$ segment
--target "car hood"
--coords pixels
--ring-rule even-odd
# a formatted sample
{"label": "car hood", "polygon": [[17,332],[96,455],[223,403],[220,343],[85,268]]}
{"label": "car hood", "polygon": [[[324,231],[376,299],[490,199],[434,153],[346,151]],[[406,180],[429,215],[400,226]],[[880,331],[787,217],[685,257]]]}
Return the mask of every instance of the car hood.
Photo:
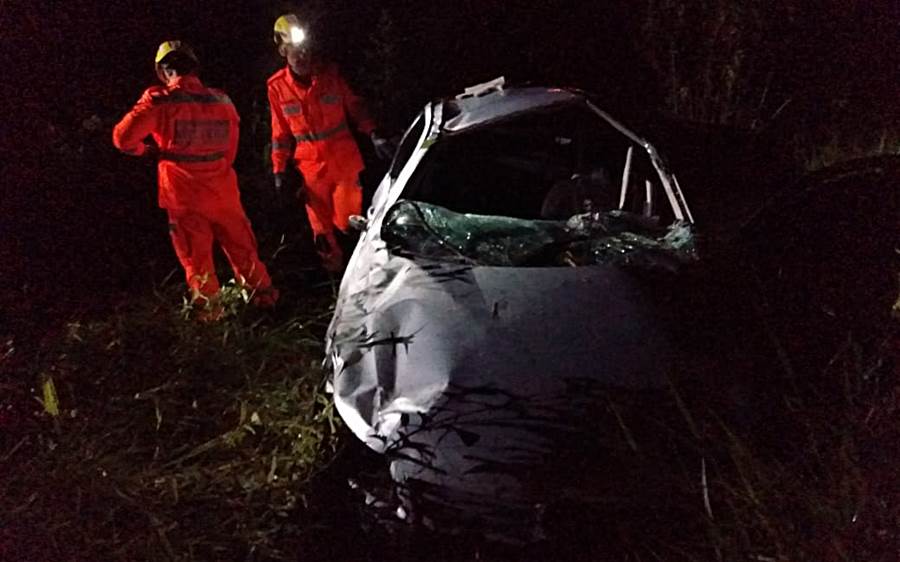
{"label": "car hood", "polygon": [[380,279],[380,290],[370,287],[362,294],[348,295],[353,304],[336,323],[330,350],[339,369],[333,383],[340,413],[359,422],[350,425],[360,438],[370,443],[372,434],[388,437],[392,432],[393,414],[427,412],[444,391],[453,387],[488,387],[532,394],[564,391],[568,379],[589,378],[603,384],[636,388],[660,386],[662,370],[647,349],[657,349],[665,341],[644,295],[634,277],[616,266],[595,266],[575,268],[517,268],[450,266],[439,264],[420,264],[404,258],[395,258],[369,272]]}

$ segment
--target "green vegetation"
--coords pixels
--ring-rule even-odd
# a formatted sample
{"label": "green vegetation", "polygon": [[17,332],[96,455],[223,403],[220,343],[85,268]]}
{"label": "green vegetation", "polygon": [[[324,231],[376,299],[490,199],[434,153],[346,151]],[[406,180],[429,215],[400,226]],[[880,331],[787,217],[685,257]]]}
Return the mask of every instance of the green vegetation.
{"label": "green vegetation", "polygon": [[[13,233],[53,224],[52,235],[21,243],[22,257],[0,246],[1,261],[10,279],[0,311],[14,321],[0,331],[0,561],[114,561],[420,560],[424,551],[436,560],[565,560],[819,562],[896,562],[900,557],[900,379],[896,320],[877,347],[847,342],[820,377],[800,381],[787,372],[766,378],[784,383],[762,403],[743,400],[767,412],[755,426],[736,425],[729,378],[720,365],[686,365],[675,375],[673,412],[649,408],[655,438],[646,443],[619,419],[629,442],[608,464],[589,465],[567,492],[591,505],[560,517],[572,528],[555,529],[548,542],[523,551],[438,537],[383,533],[366,526],[344,478],[364,470],[361,445],[343,429],[326,391],[322,344],[333,297],[333,285],[312,286],[284,267],[272,267],[283,289],[294,289],[271,315],[245,307],[246,296],[234,285],[225,287],[226,320],[209,325],[192,322],[193,309],[180,306],[180,274],[149,294],[144,279],[158,280],[167,263],[175,264],[155,207],[152,164],[110,157],[109,130],[135,92],[97,80],[91,93],[119,92],[90,111],[101,111],[102,127],[91,113],[74,113],[71,121],[41,123],[46,135],[27,183],[46,175],[42,207],[22,196],[4,217]],[[583,86],[621,105],[622,99],[685,123],[718,127],[742,141],[709,142],[721,149],[683,157],[699,172],[681,177],[693,205],[697,183],[713,183],[706,205],[695,205],[704,232],[731,226],[731,216],[749,216],[768,196],[805,172],[871,154],[900,154],[897,109],[867,91],[893,75],[852,78],[824,88],[822,61],[840,57],[812,52],[824,43],[798,39],[799,30],[839,31],[844,22],[815,7],[797,14],[794,2],[776,6],[705,1],[644,0],[628,7],[631,20],[623,35],[606,33],[589,2],[559,10],[557,3],[537,3],[509,29],[506,7],[480,19],[470,6],[448,11],[443,5],[381,7],[373,30],[348,34],[345,17],[335,38],[341,42],[364,41],[364,63],[348,64],[388,129],[401,130],[424,100],[503,73],[520,80]],[[249,210],[264,206],[269,157],[265,95],[244,120],[242,189]],[[118,280],[104,280],[101,313],[79,302],[97,290],[109,261]],[[639,466],[640,488],[623,488],[610,466]],[[622,66],[602,63],[607,35]],[[245,89],[247,72],[234,72],[238,83],[224,84],[233,96]],[[253,219],[262,238],[284,226]],[[688,145],[677,138],[658,147],[669,155]],[[570,32],[549,36],[534,33],[547,23]],[[698,390],[688,382],[700,374],[712,387]],[[752,190],[742,194],[732,177],[744,178]],[[715,174],[732,165],[739,171],[723,180]],[[104,74],[118,75],[122,67],[98,66]],[[63,301],[60,279],[74,287]],[[440,45],[447,58],[422,45]]]}
{"label": "green vegetation", "polygon": [[696,402],[682,410],[691,434],[692,447],[704,462],[691,473],[683,472],[672,487],[681,490],[690,483],[696,504],[704,508],[694,516],[707,520],[706,544],[691,549],[687,540],[679,549],[687,560],[827,561],[894,561],[900,549],[900,508],[898,501],[896,460],[900,454],[900,383],[897,379],[896,328],[867,351],[851,341],[836,353],[824,375],[813,380],[795,381],[786,373],[784,385],[773,404],[756,404],[771,414],[751,431],[738,429],[726,420],[730,413],[724,408]]}
{"label": "green vegetation", "polygon": [[[325,389],[320,360],[333,291],[329,282],[307,293],[293,308],[266,315],[243,305],[247,297],[234,287],[226,288],[227,319],[207,325],[183,319],[174,287],[122,306],[102,319],[72,323],[16,374],[32,380],[31,398],[3,382],[4,440],[0,449],[0,560],[223,560],[414,559],[416,537],[406,534],[384,543],[377,532],[364,533],[349,493],[333,474],[342,449],[362,447],[343,431]],[[622,519],[602,536],[622,544],[591,544],[584,550],[564,532],[542,547],[527,553],[477,544],[443,546],[436,559],[537,559],[551,551],[577,559],[586,552],[620,554],[630,560],[891,561],[900,542],[900,513],[896,493],[900,396],[892,363],[891,337],[869,354],[850,341],[835,357],[821,380],[786,385],[763,431],[739,430],[729,421],[732,411],[718,395],[689,390],[690,384],[675,383],[675,412],[651,421],[665,430],[678,453],[623,448],[623,464],[643,463],[644,493],[622,497],[619,509],[609,503],[625,492],[597,498],[593,509],[640,510],[643,521],[659,502],[667,506],[654,521],[652,537]],[[590,543],[599,519],[568,517]],[[584,489],[611,489],[603,473],[583,475]],[[591,493],[574,491],[591,504]],[[361,470],[354,459],[350,472]]]}
{"label": "green vegetation", "polygon": [[225,289],[226,307],[233,314],[216,325],[185,321],[172,304],[178,300],[175,288],[125,305],[101,320],[68,323],[67,330],[19,374],[34,382],[33,400],[13,392],[5,422],[16,440],[4,441],[0,454],[4,475],[0,484],[0,560],[242,560],[253,552],[258,559],[293,558],[293,553],[284,551],[286,540],[298,544],[312,528],[304,525],[312,482],[331,464],[339,449],[340,422],[326,393],[320,362],[331,293],[330,284],[304,299],[303,310],[277,311],[277,317],[261,314],[243,305],[240,291]]}

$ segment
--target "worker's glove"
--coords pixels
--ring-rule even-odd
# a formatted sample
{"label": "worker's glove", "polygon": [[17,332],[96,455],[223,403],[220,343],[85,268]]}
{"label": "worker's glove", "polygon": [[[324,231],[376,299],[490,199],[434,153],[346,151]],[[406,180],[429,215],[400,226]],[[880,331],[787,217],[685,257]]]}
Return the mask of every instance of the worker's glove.
{"label": "worker's glove", "polygon": [[282,172],[280,173],[275,173],[273,179],[273,187],[271,203],[274,209],[282,210],[289,207],[289,187],[290,181],[287,173]]}
{"label": "worker's glove", "polygon": [[305,180],[302,174],[298,174],[299,176],[299,184],[295,192],[295,196],[301,204],[305,204],[307,201],[306,187]]}
{"label": "worker's glove", "polygon": [[[280,207],[290,206],[291,186],[292,181],[286,172],[274,173],[273,188],[274,186],[274,197]],[[299,184],[292,194],[302,203],[306,203],[305,183],[301,174],[299,177]]]}
{"label": "worker's glove", "polygon": [[283,194],[286,190],[287,186],[287,178],[285,172],[275,172],[274,175],[273,185],[275,198],[278,200],[283,200]]}
{"label": "worker's glove", "polygon": [[376,132],[371,132],[370,137],[376,154],[379,159],[386,161],[392,160],[394,156],[395,148],[390,140],[380,135]]}

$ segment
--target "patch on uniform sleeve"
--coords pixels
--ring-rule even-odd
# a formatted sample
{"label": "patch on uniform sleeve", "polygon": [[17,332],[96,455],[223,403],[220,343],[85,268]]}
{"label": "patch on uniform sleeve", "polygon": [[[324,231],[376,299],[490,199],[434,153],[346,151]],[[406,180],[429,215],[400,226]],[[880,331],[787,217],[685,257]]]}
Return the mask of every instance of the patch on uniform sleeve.
{"label": "patch on uniform sleeve", "polygon": [[302,114],[302,106],[298,103],[288,103],[282,105],[282,110],[285,116],[289,116],[298,115]]}
{"label": "patch on uniform sleeve", "polygon": [[326,105],[330,105],[339,103],[341,99],[341,95],[331,94],[325,94],[320,97],[320,102]]}

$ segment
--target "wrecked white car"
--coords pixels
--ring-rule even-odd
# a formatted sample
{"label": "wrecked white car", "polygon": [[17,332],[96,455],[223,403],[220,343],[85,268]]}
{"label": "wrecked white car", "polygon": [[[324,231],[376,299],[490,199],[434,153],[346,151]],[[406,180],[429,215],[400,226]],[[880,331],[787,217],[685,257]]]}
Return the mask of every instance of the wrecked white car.
{"label": "wrecked white car", "polygon": [[344,275],[326,343],[336,407],[351,430],[372,449],[388,456],[399,518],[432,524],[474,525],[483,533],[526,540],[539,529],[539,512],[559,491],[552,461],[564,457],[560,447],[578,447],[611,408],[597,405],[604,388],[640,392],[663,387],[670,361],[670,336],[658,317],[658,306],[641,280],[649,276],[671,278],[696,258],[692,216],[678,183],[652,145],[595,106],[586,94],[573,90],[535,87],[507,88],[500,79],[426,106],[405,134],[389,172],[380,184],[366,217],[354,217],[362,234]]}

